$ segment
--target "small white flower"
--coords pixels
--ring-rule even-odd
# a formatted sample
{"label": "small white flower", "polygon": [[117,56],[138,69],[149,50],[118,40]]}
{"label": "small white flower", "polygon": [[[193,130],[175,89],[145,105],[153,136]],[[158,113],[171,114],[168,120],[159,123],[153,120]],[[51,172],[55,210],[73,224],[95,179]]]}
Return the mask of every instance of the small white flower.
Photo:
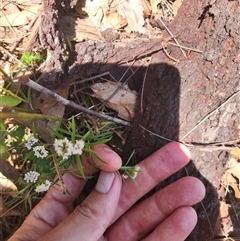
{"label": "small white flower", "polygon": [[46,180],[45,183],[43,183],[39,185],[35,188],[35,192],[37,192],[38,193],[47,191],[50,187],[51,186],[51,182],[48,180]]}
{"label": "small white flower", "polygon": [[31,149],[34,144],[38,142],[38,139],[33,136],[30,136],[25,144],[25,146],[29,151]]}
{"label": "small white flower", "polygon": [[135,165],[133,168],[132,177],[134,179],[137,177],[138,173],[140,170],[140,166],[139,165]]}
{"label": "small white flower", "polygon": [[72,143],[65,137],[65,138],[61,140],[62,139],[55,139],[53,144],[57,154],[59,155],[57,156],[62,156],[63,159],[68,159],[73,153],[74,147]]}
{"label": "small white flower", "polygon": [[123,179],[128,179],[130,177],[128,175],[123,173],[122,175],[121,175]]}
{"label": "small white flower", "polygon": [[81,155],[82,153],[82,149],[84,148],[84,144],[85,144],[83,140],[77,140],[74,146],[73,153],[74,155],[78,155],[76,154]]}
{"label": "small white flower", "polygon": [[37,146],[33,148],[34,154],[37,158],[42,158],[42,159],[46,157],[47,157],[48,153],[48,152],[45,148],[44,146]]}
{"label": "small white flower", "polygon": [[30,171],[28,172],[24,175],[24,179],[28,184],[30,182],[35,183],[40,175],[38,172],[34,171]]}
{"label": "small white flower", "polygon": [[140,166],[138,165],[134,165],[136,166],[131,167],[126,170],[125,171],[122,175],[121,175],[123,179],[127,179],[129,177],[132,179],[136,179],[137,176],[139,171],[140,171]]}

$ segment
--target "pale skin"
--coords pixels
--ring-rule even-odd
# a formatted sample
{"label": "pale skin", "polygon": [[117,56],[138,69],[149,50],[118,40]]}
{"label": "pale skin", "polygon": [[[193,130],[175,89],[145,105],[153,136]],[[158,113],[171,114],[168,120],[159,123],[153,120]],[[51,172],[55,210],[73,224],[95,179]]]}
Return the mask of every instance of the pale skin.
{"label": "pale skin", "polygon": [[[150,197],[135,205],[133,204],[159,183],[178,170],[183,167],[189,162],[190,156],[189,152],[186,147],[178,143],[170,143],[165,146],[143,161],[139,164],[141,169],[136,179],[137,186],[130,178],[123,182],[117,171],[122,164],[121,158],[108,147],[105,145],[98,145],[93,148],[101,158],[105,160],[108,164],[103,164],[96,160],[96,164],[101,164],[101,173],[95,188],[85,200],[82,204],[73,209],[72,204],[83,188],[86,182],[69,174],[65,174],[63,178],[70,194],[62,194],[58,186],[50,188],[45,196],[29,215],[23,224],[8,241],[31,241],[35,240],[46,241],[59,241],[63,240],[72,241],[136,241],[151,230],[155,230],[143,240],[146,241],[183,241],[190,233],[196,224],[197,220],[197,216],[191,205],[195,204],[201,201],[205,194],[205,189],[201,181],[193,177],[185,177],[157,192]],[[91,165],[87,160],[84,160],[85,171],[91,170]]]}

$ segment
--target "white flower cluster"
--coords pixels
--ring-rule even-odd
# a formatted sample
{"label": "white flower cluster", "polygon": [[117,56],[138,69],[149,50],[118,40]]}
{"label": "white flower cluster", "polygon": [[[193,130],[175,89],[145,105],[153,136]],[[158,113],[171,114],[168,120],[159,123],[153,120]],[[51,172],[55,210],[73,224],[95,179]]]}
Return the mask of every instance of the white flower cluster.
{"label": "white flower cluster", "polygon": [[38,172],[34,171],[30,171],[28,172],[24,175],[24,179],[27,183],[32,182],[30,183],[35,183],[40,175]]}
{"label": "white flower cluster", "polygon": [[33,136],[30,136],[25,144],[25,146],[29,151],[31,149],[34,144],[38,142],[38,139]]}
{"label": "white flower cluster", "polygon": [[35,192],[39,193],[44,192],[45,192],[50,188],[51,184],[52,183],[48,180],[46,180],[45,183],[43,183],[39,185],[35,188]]}
{"label": "white flower cluster", "polygon": [[63,139],[55,139],[53,144],[56,152],[59,157],[60,155],[63,159],[67,159],[72,155],[81,155],[84,147],[84,141],[80,140],[77,140],[74,146],[71,141],[69,141],[66,137]]}
{"label": "white flower cluster", "polygon": [[131,168],[132,169],[125,170],[125,172],[121,175],[123,179],[126,179],[130,177],[131,179],[135,179],[137,177],[139,170],[140,172],[140,166],[138,165],[136,165]]}
{"label": "white flower cluster", "polygon": [[44,146],[37,146],[33,148],[34,154],[37,158],[42,158],[42,159],[46,157],[47,157],[48,153],[48,152],[45,148]]}
{"label": "white flower cluster", "polygon": [[46,157],[47,157],[48,153],[48,152],[45,148],[44,146],[36,146],[34,147],[32,146],[38,142],[38,139],[33,136],[30,136],[25,144],[25,147],[29,150],[33,149],[34,153],[34,155],[38,158],[42,158],[42,159]]}

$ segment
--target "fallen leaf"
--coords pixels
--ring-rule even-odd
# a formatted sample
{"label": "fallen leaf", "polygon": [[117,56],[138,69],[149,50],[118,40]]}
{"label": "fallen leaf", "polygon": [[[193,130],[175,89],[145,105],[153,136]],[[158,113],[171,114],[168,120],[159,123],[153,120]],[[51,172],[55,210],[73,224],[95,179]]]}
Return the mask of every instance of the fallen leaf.
{"label": "fallen leaf", "polygon": [[86,11],[89,17],[89,18],[93,23],[96,27],[100,28],[101,26],[102,20],[104,16],[104,10],[105,12],[108,5],[108,0],[86,0],[85,4],[85,8],[82,9],[85,11]]}
{"label": "fallen leaf", "polygon": [[235,148],[230,151],[232,152],[230,152],[233,157],[240,160],[240,149],[239,148]]}
{"label": "fallen leaf", "polygon": [[111,3],[107,0],[86,0],[85,7],[81,8],[88,14],[89,18],[95,26],[103,31],[109,28],[114,29],[118,29],[123,27],[127,25],[126,16],[121,15],[118,11],[119,9],[116,7],[120,4],[115,0],[111,1]]}
{"label": "fallen leaf", "polygon": [[64,36],[70,40],[78,41],[79,42],[87,39],[99,41],[104,41],[104,39],[101,34],[96,28],[92,22],[87,18],[80,19],[80,18],[77,19],[71,16],[62,16],[59,22],[60,24],[61,29],[64,34]]}
{"label": "fallen leaf", "polygon": [[150,0],[151,7],[152,9],[152,13],[155,14],[159,11],[158,5],[163,1],[161,0]]}
{"label": "fallen leaf", "polygon": [[146,31],[146,29],[144,27],[145,23],[144,18],[144,4],[142,0],[128,1],[115,0],[117,4],[118,8],[118,12],[121,16],[127,20],[128,25],[126,29],[126,31],[130,32],[134,32],[145,33]]}
{"label": "fallen leaf", "polygon": [[33,17],[37,14],[38,10],[42,7],[42,5],[38,5],[34,7],[31,7],[27,10],[26,10],[19,12],[7,15],[4,16],[0,18],[0,26],[7,27],[12,26],[19,26],[24,25],[29,23]]}
{"label": "fallen leaf", "polygon": [[134,116],[134,109],[137,95],[136,92],[129,90],[127,86],[122,86],[119,84],[112,82],[106,82],[102,83],[99,83],[95,84],[90,87],[93,91],[94,93],[94,97],[98,98],[100,101],[104,101],[108,99],[111,94],[119,87],[119,89],[117,93],[108,101],[106,105],[110,108],[117,111],[118,112],[118,116],[126,120],[131,121],[133,121],[132,120]]}
{"label": "fallen leaf", "polygon": [[18,191],[18,190],[14,183],[5,176],[0,172],[0,193],[3,194],[9,195],[13,197],[15,197]]}
{"label": "fallen leaf", "polygon": [[[234,191],[235,195],[236,198],[240,199],[240,167],[240,163],[236,162],[237,161],[233,159],[235,158],[231,158],[229,166],[230,166],[230,168],[226,170],[222,178],[222,182],[225,186],[226,188],[229,186],[231,186]],[[234,163],[235,165],[232,164]]]}
{"label": "fallen leaf", "polygon": [[[37,92],[36,95],[32,95],[31,98],[33,108],[41,110],[42,114],[46,115],[47,116],[59,117],[63,117],[65,109],[66,106],[62,103],[58,101],[54,98],[50,96],[43,93],[41,93],[37,98]],[[48,119],[44,120],[40,120],[34,121],[36,131],[47,143],[51,143],[52,135],[52,129],[55,129],[59,122],[58,120],[54,122]],[[67,100],[67,96],[68,98],[69,85],[62,85],[53,91]]]}
{"label": "fallen leaf", "polygon": [[[37,92],[35,95],[34,93],[31,99],[31,103],[34,109],[38,109],[41,110],[42,113],[45,114],[50,111],[49,110],[49,109],[55,106],[59,101],[51,96],[41,92],[39,96]],[[59,95],[66,99],[68,97],[69,85],[62,85],[60,86],[54,90],[52,91]]]}

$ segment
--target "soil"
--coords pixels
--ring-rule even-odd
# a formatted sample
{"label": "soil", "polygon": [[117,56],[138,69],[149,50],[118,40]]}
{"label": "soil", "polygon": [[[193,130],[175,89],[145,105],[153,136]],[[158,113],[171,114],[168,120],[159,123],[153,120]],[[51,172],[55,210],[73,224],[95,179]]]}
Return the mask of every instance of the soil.
{"label": "soil", "polygon": [[[239,140],[240,109],[239,96],[240,47],[239,28],[240,5],[239,1],[220,0],[200,0],[195,2],[188,0],[184,0],[182,5],[173,21],[167,25],[162,37],[151,37],[135,33],[126,38],[123,33],[110,30],[103,32],[104,41],[88,40],[66,46],[60,24],[60,18],[70,12],[70,6],[64,1],[44,0],[44,10],[38,34],[32,42],[31,47],[42,45],[48,49],[49,57],[43,72],[38,82],[52,90],[62,84],[69,83],[109,71],[109,79],[117,79],[128,83],[130,88],[139,92],[132,128],[127,130],[128,134],[127,141],[122,154],[123,160],[127,160],[134,149],[135,155],[132,164],[137,163],[171,140],[180,141],[189,146],[192,156],[192,160],[189,165],[157,187],[154,192],[182,176],[191,175],[198,177],[204,182],[207,192],[203,202],[195,206],[199,219],[197,226],[187,239],[189,241],[202,241],[219,240],[224,237],[240,238],[240,230],[239,219],[240,209],[239,200],[231,201],[225,194],[221,185],[221,177],[226,170],[230,156],[227,147],[236,147]],[[227,216],[221,216],[221,205],[231,203]],[[181,50],[178,44],[189,47]],[[226,232],[223,223],[228,223]]]}

